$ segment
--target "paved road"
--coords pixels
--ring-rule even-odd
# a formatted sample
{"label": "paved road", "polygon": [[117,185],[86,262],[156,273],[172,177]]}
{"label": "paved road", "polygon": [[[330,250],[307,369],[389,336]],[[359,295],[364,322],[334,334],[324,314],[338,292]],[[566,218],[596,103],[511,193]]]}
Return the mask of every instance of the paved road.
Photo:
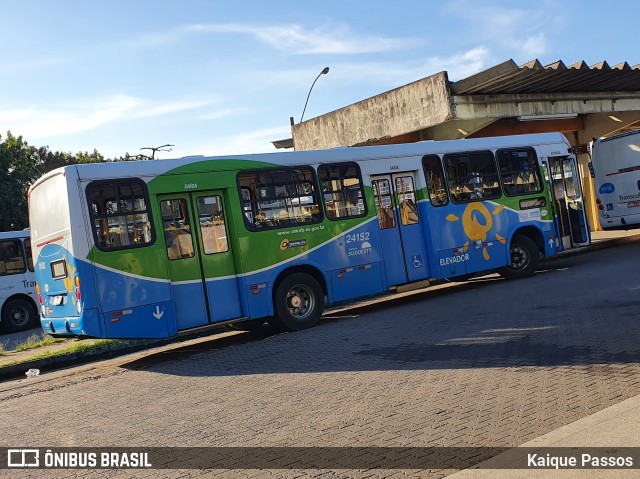
{"label": "paved road", "polygon": [[[509,282],[492,277],[430,292],[392,305],[331,319],[314,329],[251,341],[241,335],[203,344],[200,348],[116,366],[108,362],[98,368],[73,375],[42,377],[0,385],[1,444],[9,446],[290,446],[515,446],[640,393],[640,242],[626,246],[555,260],[532,279]],[[311,470],[245,471],[149,470],[135,477],[444,477],[452,470]],[[84,477],[87,471],[31,471],[32,477]],[[132,477],[129,471],[98,471],[93,477]]]}

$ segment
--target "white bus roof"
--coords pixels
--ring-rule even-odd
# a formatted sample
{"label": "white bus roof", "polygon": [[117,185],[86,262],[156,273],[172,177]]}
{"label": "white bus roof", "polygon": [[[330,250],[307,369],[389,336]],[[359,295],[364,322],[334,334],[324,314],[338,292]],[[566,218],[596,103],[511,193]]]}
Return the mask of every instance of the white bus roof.
{"label": "white bus roof", "polygon": [[343,161],[358,161],[432,154],[442,154],[463,150],[480,150],[561,143],[569,147],[566,137],[560,133],[542,133],[536,134],[439,141],[425,141],[416,143],[355,147],[342,147],[333,149],[236,155],[214,156],[191,156],[174,159],[150,160],[83,164],[77,164],[53,170],[42,177],[32,185],[32,189],[49,177],[59,174],[74,167],[80,180],[117,178],[131,176],[156,176],[186,165],[206,161],[243,160],[279,164],[285,166],[289,165],[327,163]]}
{"label": "white bus roof", "polygon": [[30,238],[30,231],[27,227],[27,229],[14,231],[0,232],[0,240],[19,238]]}

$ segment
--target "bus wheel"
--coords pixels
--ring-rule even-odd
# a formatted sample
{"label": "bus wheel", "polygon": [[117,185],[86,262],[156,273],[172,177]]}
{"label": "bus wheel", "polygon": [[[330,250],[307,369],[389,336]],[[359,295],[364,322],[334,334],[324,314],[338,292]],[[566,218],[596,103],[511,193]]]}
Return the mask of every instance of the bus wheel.
{"label": "bus wheel", "polygon": [[517,235],[512,239],[510,252],[512,264],[506,267],[495,270],[503,277],[507,279],[519,279],[529,277],[533,275],[539,264],[540,254],[536,244],[531,238],[523,235]]}
{"label": "bus wheel", "polygon": [[300,330],[315,326],[319,321],[322,314],[324,299],[324,295],[321,287],[313,277],[304,273],[295,273],[288,276],[278,285],[274,297],[274,303],[275,317],[269,319],[270,323],[277,329],[284,330]]}
{"label": "bus wheel", "polygon": [[7,301],[4,306],[2,313],[2,326],[4,330],[11,333],[24,331],[35,327],[37,320],[37,314],[35,309],[29,301],[19,298],[14,298]]}

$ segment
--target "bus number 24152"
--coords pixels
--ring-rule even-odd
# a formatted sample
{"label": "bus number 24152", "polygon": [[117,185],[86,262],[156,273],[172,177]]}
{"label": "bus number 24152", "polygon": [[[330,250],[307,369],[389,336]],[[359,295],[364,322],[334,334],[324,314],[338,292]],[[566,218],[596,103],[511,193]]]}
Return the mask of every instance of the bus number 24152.
{"label": "bus number 24152", "polygon": [[359,232],[361,233],[347,234],[346,237],[346,241],[347,243],[351,243],[369,241],[370,236],[370,232]]}

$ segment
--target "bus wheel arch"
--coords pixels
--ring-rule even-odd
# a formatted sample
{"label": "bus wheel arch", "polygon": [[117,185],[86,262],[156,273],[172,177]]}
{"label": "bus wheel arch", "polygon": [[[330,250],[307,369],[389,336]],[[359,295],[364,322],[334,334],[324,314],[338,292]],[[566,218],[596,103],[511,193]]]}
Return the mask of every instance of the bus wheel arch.
{"label": "bus wheel arch", "polygon": [[319,270],[310,266],[298,266],[282,271],[274,284],[272,297],[274,315],[268,319],[271,325],[280,330],[301,330],[315,326],[322,315],[327,289],[326,280]]}
{"label": "bus wheel arch", "polygon": [[39,320],[38,309],[33,299],[29,296],[20,294],[13,296],[6,300],[0,313],[2,321],[1,320],[0,325],[4,331],[11,333],[23,331],[30,329],[36,326]]}
{"label": "bus wheel arch", "polygon": [[507,279],[519,279],[533,276],[538,266],[544,250],[542,234],[534,227],[525,227],[516,231],[512,237],[509,248],[509,252],[511,261],[511,265],[495,270],[502,276]]}

